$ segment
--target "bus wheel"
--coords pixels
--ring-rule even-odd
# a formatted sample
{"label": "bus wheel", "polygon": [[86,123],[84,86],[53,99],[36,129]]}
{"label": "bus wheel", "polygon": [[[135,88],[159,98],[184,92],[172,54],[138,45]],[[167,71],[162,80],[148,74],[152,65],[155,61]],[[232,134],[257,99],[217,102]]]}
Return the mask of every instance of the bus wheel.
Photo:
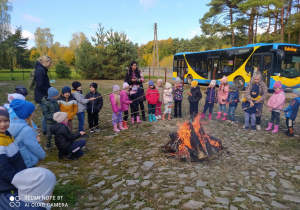
{"label": "bus wheel", "polygon": [[187,83],[190,85],[193,80],[192,74],[191,76],[190,73],[187,77]]}
{"label": "bus wheel", "polygon": [[245,86],[245,82],[243,77],[237,77],[234,81],[234,82],[236,85],[238,90],[244,90]]}

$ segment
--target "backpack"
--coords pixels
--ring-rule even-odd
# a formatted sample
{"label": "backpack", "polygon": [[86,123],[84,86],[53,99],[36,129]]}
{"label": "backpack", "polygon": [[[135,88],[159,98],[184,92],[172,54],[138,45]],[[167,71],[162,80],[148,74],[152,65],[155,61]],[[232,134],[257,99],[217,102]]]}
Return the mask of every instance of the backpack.
{"label": "backpack", "polygon": [[30,88],[29,86],[30,90],[35,90],[36,86],[35,73],[35,69],[31,71],[30,76]]}

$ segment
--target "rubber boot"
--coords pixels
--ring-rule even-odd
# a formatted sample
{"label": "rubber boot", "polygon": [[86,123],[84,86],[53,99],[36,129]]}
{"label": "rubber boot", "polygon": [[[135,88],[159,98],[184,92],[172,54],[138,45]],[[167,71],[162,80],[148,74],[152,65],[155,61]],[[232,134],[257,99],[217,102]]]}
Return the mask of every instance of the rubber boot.
{"label": "rubber boot", "polygon": [[122,122],[119,122],[119,129],[121,130],[125,130],[125,129],[122,124]]}
{"label": "rubber boot", "polygon": [[115,124],[113,125],[114,129],[115,132],[119,132],[121,131],[117,128],[117,124]]}
{"label": "rubber boot", "polygon": [[286,133],[287,136],[290,137],[294,137],[293,131],[293,127],[288,127],[288,131]]}
{"label": "rubber boot", "polygon": [[153,121],[157,121],[154,114],[152,115]]}
{"label": "rubber boot", "polygon": [[221,119],[222,112],[217,112],[217,117],[214,119]]}
{"label": "rubber boot", "polygon": [[141,123],[139,116],[135,117],[137,118],[137,123]]}
{"label": "rubber boot", "polygon": [[126,129],[128,129],[127,121],[123,121],[123,127]]}
{"label": "rubber boot", "polygon": [[168,116],[168,120],[171,120],[171,114],[169,112]]}
{"label": "rubber boot", "polygon": [[205,119],[205,113],[201,113],[200,119]]}
{"label": "rubber boot", "polygon": [[222,121],[226,121],[227,113],[223,113],[223,116]]}
{"label": "rubber boot", "polygon": [[277,133],[279,129],[279,125],[274,125],[274,131],[273,129],[272,133]]}
{"label": "rubber boot", "polygon": [[213,114],[209,113],[208,118],[210,120],[212,120],[212,115]]}
{"label": "rubber boot", "polygon": [[152,122],[152,115],[150,114],[148,114],[149,118],[149,122]]}
{"label": "rubber boot", "polygon": [[131,123],[134,124],[134,117],[131,117]]}
{"label": "rubber boot", "polygon": [[268,131],[272,129],[273,123],[270,123],[269,121],[268,126],[265,130]]}
{"label": "rubber boot", "polygon": [[166,119],[165,118],[165,114],[164,112],[161,119],[165,121]]}

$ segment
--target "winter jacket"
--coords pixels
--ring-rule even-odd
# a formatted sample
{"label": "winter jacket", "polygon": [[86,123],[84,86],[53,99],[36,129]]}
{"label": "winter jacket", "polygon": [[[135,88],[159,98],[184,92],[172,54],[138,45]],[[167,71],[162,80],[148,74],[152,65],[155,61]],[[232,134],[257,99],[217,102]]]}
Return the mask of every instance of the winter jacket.
{"label": "winter jacket", "polygon": [[57,100],[61,112],[66,112],[68,115],[68,120],[72,120],[75,115],[77,114],[78,106],[76,99],[71,95],[69,98],[67,98],[61,95]]}
{"label": "winter jacket", "polygon": [[157,89],[159,93],[159,102],[162,102],[163,100],[163,93],[164,89],[161,85],[161,87],[156,86]]}
{"label": "winter jacket", "polygon": [[242,104],[242,109],[246,109],[244,111],[250,114],[256,114],[257,110],[256,112],[256,109],[260,110],[262,107],[262,103],[257,103],[257,100],[258,102],[261,98],[261,96],[259,96],[255,98],[251,98],[253,103],[254,103],[254,106],[250,108],[250,102],[245,98],[243,99]]}
{"label": "winter jacket", "polygon": [[14,119],[11,123],[8,130],[14,138],[17,144],[22,156],[25,163],[28,168],[33,166],[39,162],[37,161],[44,159],[46,154],[45,153],[38,141],[36,137],[36,134],[33,128],[29,126],[25,120],[21,119]]}
{"label": "winter jacket", "polygon": [[286,112],[285,114],[285,118],[286,117],[292,120],[292,121],[296,121],[294,120],[296,119],[300,104],[300,97],[297,97],[293,99],[287,108],[286,108],[282,111]]}
{"label": "winter jacket", "polygon": [[87,109],[87,105],[86,104],[90,101],[87,99],[85,99],[83,93],[82,95],[82,91],[78,91],[72,90],[71,93],[73,95],[76,100],[78,104],[78,108],[77,113],[79,113],[83,112]]}
{"label": "winter jacket", "polygon": [[58,105],[57,101],[52,99],[52,100],[49,99],[45,96],[42,100],[42,104],[43,104],[42,108],[43,116],[45,117],[46,123],[47,124],[53,124],[57,122],[53,120],[53,117],[54,113],[60,111],[59,105]]}
{"label": "winter jacket", "polygon": [[220,104],[224,104],[222,105],[226,104],[229,92],[229,85],[227,84],[225,85],[220,85],[218,91],[218,103]]}
{"label": "winter jacket", "polygon": [[0,134],[0,194],[4,192],[13,190],[17,190],[15,186],[11,184],[12,179],[14,178],[15,174],[27,168],[25,164],[21,154],[16,143],[15,144],[14,139],[8,131],[7,130],[5,134],[1,133]]}
{"label": "winter jacket", "polygon": [[42,103],[42,98],[46,96],[48,96],[48,90],[51,86],[50,84],[48,74],[47,76],[48,69],[44,67],[41,63],[37,61],[35,68],[35,75],[36,87],[34,93],[35,102],[38,103]]}
{"label": "winter jacket", "polygon": [[204,93],[206,94],[206,100],[207,102],[211,102],[213,103],[217,102],[217,91],[216,91],[214,86],[214,88],[210,88],[208,86]]}
{"label": "winter jacket", "polygon": [[190,92],[192,95],[193,96],[188,96],[189,103],[195,104],[193,103],[198,103],[201,98],[202,98],[202,94],[200,90],[200,87],[198,86],[196,87],[192,87]]}
{"label": "winter jacket", "polygon": [[132,102],[130,105],[130,107],[135,107],[139,105],[139,100],[135,100],[138,98],[139,98],[141,90],[142,89],[138,89],[138,91],[134,93],[134,92],[131,91],[129,96],[129,100],[133,101]]}
{"label": "winter jacket", "polygon": [[171,88],[169,89],[165,89],[163,93],[163,103],[165,104],[172,103],[173,101],[172,95],[173,89]]}
{"label": "winter jacket", "polygon": [[148,102],[148,104],[156,105],[159,99],[159,93],[157,89],[154,87],[152,90],[149,86],[146,92],[146,98]]}
{"label": "winter jacket", "polygon": [[113,92],[111,95],[110,93],[110,100],[112,109],[114,113],[116,113],[120,111],[122,111],[121,106],[122,105],[118,106],[117,104],[114,97],[114,96]]}
{"label": "winter jacket", "polygon": [[[125,78],[124,82],[126,82],[131,86],[136,85],[140,87],[139,89],[141,89],[139,97],[142,97],[138,100],[141,101],[146,101],[146,98],[141,96],[145,95],[145,93],[143,87],[144,78],[140,70],[136,69],[134,72],[130,71],[127,72]],[[135,78],[138,81],[134,82],[131,80]]]}
{"label": "winter jacket", "polygon": [[176,84],[174,87],[174,91],[173,89],[174,95],[174,101],[182,101],[183,99],[183,91],[184,89],[181,83],[179,86],[180,87],[175,88]]}
{"label": "winter jacket", "polygon": [[92,101],[89,101],[87,104],[87,112],[91,114],[96,113],[97,113],[102,109],[103,105],[103,97],[99,97],[102,95],[100,93],[96,91],[95,93],[91,92],[87,93],[85,97],[87,99],[91,98],[95,98],[98,97],[98,98]]}
{"label": "winter jacket", "polygon": [[227,102],[229,103],[229,107],[237,107],[239,102],[239,91],[237,90],[233,91],[231,91],[229,92]]}
{"label": "winter jacket", "polygon": [[[258,84],[259,88],[259,95],[261,96],[262,104],[267,97],[268,95],[268,89],[265,83],[261,80]],[[252,80],[247,84],[245,92],[245,96],[248,101],[249,101],[253,100],[251,98],[251,90],[253,86],[254,85],[255,85],[253,81]]]}
{"label": "winter jacket", "polygon": [[283,90],[279,91],[278,93],[274,92],[274,94],[269,98],[268,103],[268,107],[273,109],[274,110],[282,110],[285,102],[285,94]]}
{"label": "winter jacket", "polygon": [[70,150],[73,142],[74,141],[80,137],[81,135],[80,133],[72,134],[68,127],[65,124],[61,123],[57,123],[53,125],[50,130],[53,135],[54,133],[55,144],[58,150],[63,154],[67,154],[71,152]]}
{"label": "winter jacket", "polygon": [[122,90],[120,92],[120,99],[122,112],[127,111],[128,111],[129,107],[129,106],[131,102],[129,99],[129,97],[126,91]]}

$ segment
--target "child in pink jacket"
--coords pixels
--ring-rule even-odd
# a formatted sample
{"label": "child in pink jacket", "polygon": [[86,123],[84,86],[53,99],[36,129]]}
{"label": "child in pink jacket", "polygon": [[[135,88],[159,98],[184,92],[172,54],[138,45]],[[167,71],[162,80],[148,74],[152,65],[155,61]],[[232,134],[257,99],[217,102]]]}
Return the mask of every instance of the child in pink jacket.
{"label": "child in pink jacket", "polygon": [[124,129],[128,129],[127,120],[128,120],[128,116],[129,104],[132,103],[129,99],[129,95],[128,97],[129,91],[129,84],[126,82],[124,82],[123,85],[123,90],[120,91],[120,96],[121,108],[124,115],[123,114],[123,118],[122,125]]}
{"label": "child in pink jacket", "polygon": [[268,108],[270,112],[271,110],[271,118],[269,123],[268,124],[268,128],[264,129],[267,131],[271,130],[275,119],[274,130],[273,129],[272,133],[277,133],[279,128],[280,116],[280,112],[283,108],[285,101],[285,94],[283,89],[282,88],[282,84],[280,81],[276,81],[273,87],[274,91],[274,94],[269,98],[268,103]]}
{"label": "child in pink jacket", "polygon": [[[120,132],[120,130],[124,130],[123,126],[122,125],[122,111],[120,99],[120,87],[117,85],[113,85],[112,90],[113,88],[113,92],[114,93],[110,94],[110,100],[113,112],[112,122],[114,129],[115,132]],[[119,130],[117,127],[117,122],[119,125]]]}
{"label": "child in pink jacket", "polygon": [[227,112],[226,111],[226,104],[229,92],[229,84],[227,83],[227,79],[229,79],[225,76],[224,75],[222,79],[220,79],[220,83],[218,91],[218,95],[219,111],[218,110],[216,119],[221,119],[222,112],[223,110],[223,116],[222,121],[226,121]]}

